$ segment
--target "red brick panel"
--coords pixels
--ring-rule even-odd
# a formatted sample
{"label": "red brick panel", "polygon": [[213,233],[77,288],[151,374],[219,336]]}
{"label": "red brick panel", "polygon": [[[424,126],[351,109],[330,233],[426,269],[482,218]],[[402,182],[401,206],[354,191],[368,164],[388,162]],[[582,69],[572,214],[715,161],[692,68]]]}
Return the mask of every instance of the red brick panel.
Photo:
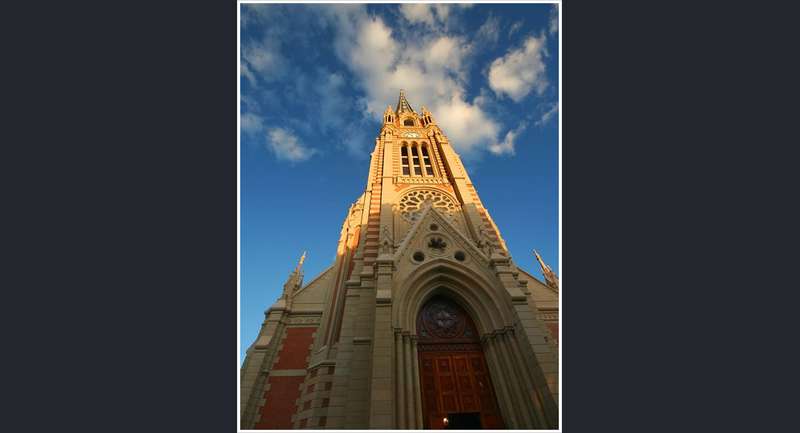
{"label": "red brick panel", "polygon": [[[297,409],[295,402],[300,396],[301,392],[300,388],[305,378],[304,376],[274,376],[270,375],[268,380],[269,388],[265,395],[265,403],[262,409],[260,422],[256,424],[255,429],[292,429],[292,416],[296,413]],[[313,340],[314,327],[293,327],[286,330],[286,336],[282,342],[283,346],[278,355],[278,360],[272,369],[276,370],[289,369],[307,369],[307,360]]]}
{"label": "red brick panel", "polygon": [[546,324],[550,331],[554,339],[558,342],[559,336],[559,332],[558,323],[546,323]]}
{"label": "red brick panel", "polygon": [[286,376],[284,377],[269,377],[270,390],[265,395],[266,399],[265,404],[262,410],[261,421],[255,425],[255,429],[292,429],[292,424],[291,417],[295,414],[296,410],[295,400],[300,397],[300,392],[299,388],[305,378],[301,376]]}
{"label": "red brick panel", "polygon": [[307,367],[306,360],[310,351],[310,347],[313,342],[313,334],[316,328],[312,327],[292,327],[287,329],[287,333],[286,337],[283,341],[283,347],[278,356],[278,361],[273,367],[273,369],[303,369]]}

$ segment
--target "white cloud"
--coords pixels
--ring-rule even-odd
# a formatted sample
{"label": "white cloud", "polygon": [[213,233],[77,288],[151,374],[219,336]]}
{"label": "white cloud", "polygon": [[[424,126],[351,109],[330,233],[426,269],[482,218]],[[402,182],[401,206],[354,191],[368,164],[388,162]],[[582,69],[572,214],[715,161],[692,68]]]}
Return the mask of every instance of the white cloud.
{"label": "white cloud", "polygon": [[294,134],[287,130],[282,128],[272,128],[267,131],[267,146],[275,155],[280,160],[286,160],[292,162],[300,162],[308,159],[318,152],[317,150],[305,146]]}
{"label": "white cloud", "polygon": [[[484,110],[475,99],[471,102],[464,97],[467,75],[466,58],[470,53],[470,46],[463,37],[434,32],[420,38],[412,38],[407,41],[399,40],[390,28],[380,18],[368,16],[364,10],[348,8],[331,15],[336,31],[336,51],[341,60],[351,68],[355,75],[355,79],[365,92],[363,103],[365,114],[374,119],[380,119],[387,105],[395,106],[400,88],[404,89],[412,105],[418,112],[423,104],[431,109],[435,118],[459,152],[468,153],[481,149],[496,141],[499,126]],[[449,10],[422,5],[425,9],[407,9],[406,14],[419,22],[448,16]],[[417,6],[410,4],[405,4],[401,6]]]}
{"label": "white cloud", "polygon": [[[532,91],[540,94],[548,87],[543,59],[546,55],[545,36],[528,38],[522,46],[495,60],[489,69],[489,88],[480,89],[477,96],[466,97],[469,61],[480,46],[477,39],[470,43],[471,36],[449,31],[439,24],[448,19],[452,23],[456,9],[448,5],[406,4],[398,6],[403,19],[410,23],[434,27],[433,31],[412,33],[390,27],[379,17],[369,15],[365,6],[360,5],[338,5],[326,9],[321,15],[333,29],[335,54],[352,71],[354,83],[363,90],[363,97],[356,105],[366,117],[379,121],[387,105],[395,106],[400,88],[404,89],[413,107],[418,111],[423,104],[429,108],[457,151],[467,158],[486,151],[498,155],[513,155],[516,139],[527,126],[527,121],[502,135],[503,125],[488,110],[505,95],[518,102]],[[500,19],[491,17],[482,24],[480,34],[490,42],[498,39]],[[371,136],[360,146],[351,140],[343,144],[354,152],[372,146]],[[329,93],[336,96],[337,78],[329,77],[317,84],[332,89]],[[520,20],[512,31],[519,31],[523,24]]]}
{"label": "white cloud", "polygon": [[241,71],[242,75],[246,77],[250,82],[252,86],[258,86],[257,80],[255,76],[244,61],[241,64]]}
{"label": "white cloud", "polygon": [[255,74],[267,81],[273,81],[283,77],[286,70],[286,62],[280,52],[279,46],[274,43],[267,44],[253,41],[249,41],[242,46],[242,73],[254,84],[256,83]]}
{"label": "white cloud", "polygon": [[493,142],[496,138],[499,128],[498,124],[493,120],[477,105],[464,101],[460,94],[456,94],[449,100],[443,100],[432,107],[435,118],[457,150],[468,154],[474,151],[476,147]]}
{"label": "white cloud", "polygon": [[542,55],[546,55],[545,43],[546,39],[544,36],[537,38],[532,36],[527,39],[522,47],[516,50],[511,50],[502,57],[494,60],[489,68],[489,85],[498,96],[505,94],[516,102],[520,101],[533,90],[538,94],[542,94],[548,84],[545,74],[545,66]]}
{"label": "white cloud", "polygon": [[548,123],[559,110],[559,103],[554,103],[551,108],[544,113],[536,123],[536,126],[542,126]]}
{"label": "white cloud", "polygon": [[510,37],[519,30],[520,30],[523,24],[523,22],[522,21],[518,21],[510,26],[508,36]]}
{"label": "white cloud", "polygon": [[423,24],[432,28],[438,25],[448,25],[448,19],[451,15],[451,11],[452,5],[448,4],[407,3],[399,4],[399,9],[403,17],[411,24]]}
{"label": "white cloud", "polygon": [[500,23],[498,17],[490,16],[480,27],[476,33],[476,41],[479,43],[485,43],[491,45],[495,45],[498,41],[500,29]]}
{"label": "white cloud", "polygon": [[503,141],[498,143],[495,143],[489,146],[489,151],[496,155],[500,155],[504,154],[513,155],[515,154],[515,140],[527,127],[527,122],[523,121],[517,128],[507,132]]}
{"label": "white cloud", "polygon": [[417,3],[413,4],[409,3],[404,3],[399,6],[400,11],[404,18],[413,24],[416,23],[423,23],[432,26],[436,23],[436,19],[434,16],[434,10],[431,4]]}
{"label": "white cloud", "polygon": [[258,116],[250,112],[246,112],[241,115],[240,119],[242,132],[250,135],[254,135],[260,132],[264,129],[263,120]]}
{"label": "white cloud", "polygon": [[558,30],[558,13],[559,11],[558,4],[553,4],[550,11],[549,22],[549,32],[551,35],[555,34]]}

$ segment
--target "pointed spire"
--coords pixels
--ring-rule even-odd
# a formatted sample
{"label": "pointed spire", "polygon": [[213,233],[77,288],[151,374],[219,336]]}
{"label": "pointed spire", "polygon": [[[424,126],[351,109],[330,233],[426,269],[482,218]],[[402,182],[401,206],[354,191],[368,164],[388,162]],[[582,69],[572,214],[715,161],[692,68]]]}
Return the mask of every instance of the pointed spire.
{"label": "pointed spire", "polygon": [[303,280],[303,276],[302,267],[306,257],[306,252],[304,251],[294,271],[291,272],[284,285],[283,292],[281,298],[285,299],[292,296],[294,292],[302,286]]}
{"label": "pointed spire", "polygon": [[384,122],[385,124],[389,123],[393,123],[395,119],[396,118],[395,113],[391,106],[389,104],[386,109],[384,113]]}
{"label": "pointed spire", "polygon": [[408,112],[415,113],[415,112],[409,103],[405,96],[404,90],[401,89],[397,106],[396,111],[399,114],[403,112]]}
{"label": "pointed spire", "polygon": [[432,113],[424,106],[421,107],[423,125],[426,126],[429,124],[434,123],[432,116]]}
{"label": "pointed spire", "polygon": [[542,259],[538,252],[534,249],[533,251],[539,263],[546,281],[547,285],[556,290],[560,289],[559,288],[559,281],[557,276],[552,270]]}
{"label": "pointed spire", "polygon": [[299,273],[301,270],[301,269],[306,257],[306,251],[304,251],[295,270],[295,272]]}

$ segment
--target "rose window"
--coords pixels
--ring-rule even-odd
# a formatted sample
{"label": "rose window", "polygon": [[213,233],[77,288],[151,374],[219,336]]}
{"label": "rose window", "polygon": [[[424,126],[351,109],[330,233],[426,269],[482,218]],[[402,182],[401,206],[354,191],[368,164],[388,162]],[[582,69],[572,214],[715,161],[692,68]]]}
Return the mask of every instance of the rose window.
{"label": "rose window", "polygon": [[410,223],[414,222],[419,218],[420,212],[426,202],[431,201],[434,208],[448,218],[452,219],[458,207],[451,198],[441,192],[433,190],[416,190],[410,192],[401,198],[399,205],[399,210],[403,218]]}

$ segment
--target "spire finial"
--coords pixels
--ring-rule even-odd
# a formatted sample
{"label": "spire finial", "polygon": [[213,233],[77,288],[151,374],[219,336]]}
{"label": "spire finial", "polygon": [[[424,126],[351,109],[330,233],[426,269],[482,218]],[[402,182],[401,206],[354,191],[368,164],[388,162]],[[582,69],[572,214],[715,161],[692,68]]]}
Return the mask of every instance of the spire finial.
{"label": "spire finial", "polygon": [[300,269],[301,269],[306,257],[306,251],[304,251],[302,255],[296,268],[296,271],[300,271]]}
{"label": "spire finial", "polygon": [[547,285],[551,287],[556,290],[560,289],[559,288],[559,282],[558,277],[546,263],[545,264],[538,252],[534,249],[533,251],[541,267]]}
{"label": "spire finial", "polygon": [[410,112],[414,113],[414,111],[407,100],[403,89],[401,89],[400,92],[398,103],[396,111],[399,114],[403,112]]}

